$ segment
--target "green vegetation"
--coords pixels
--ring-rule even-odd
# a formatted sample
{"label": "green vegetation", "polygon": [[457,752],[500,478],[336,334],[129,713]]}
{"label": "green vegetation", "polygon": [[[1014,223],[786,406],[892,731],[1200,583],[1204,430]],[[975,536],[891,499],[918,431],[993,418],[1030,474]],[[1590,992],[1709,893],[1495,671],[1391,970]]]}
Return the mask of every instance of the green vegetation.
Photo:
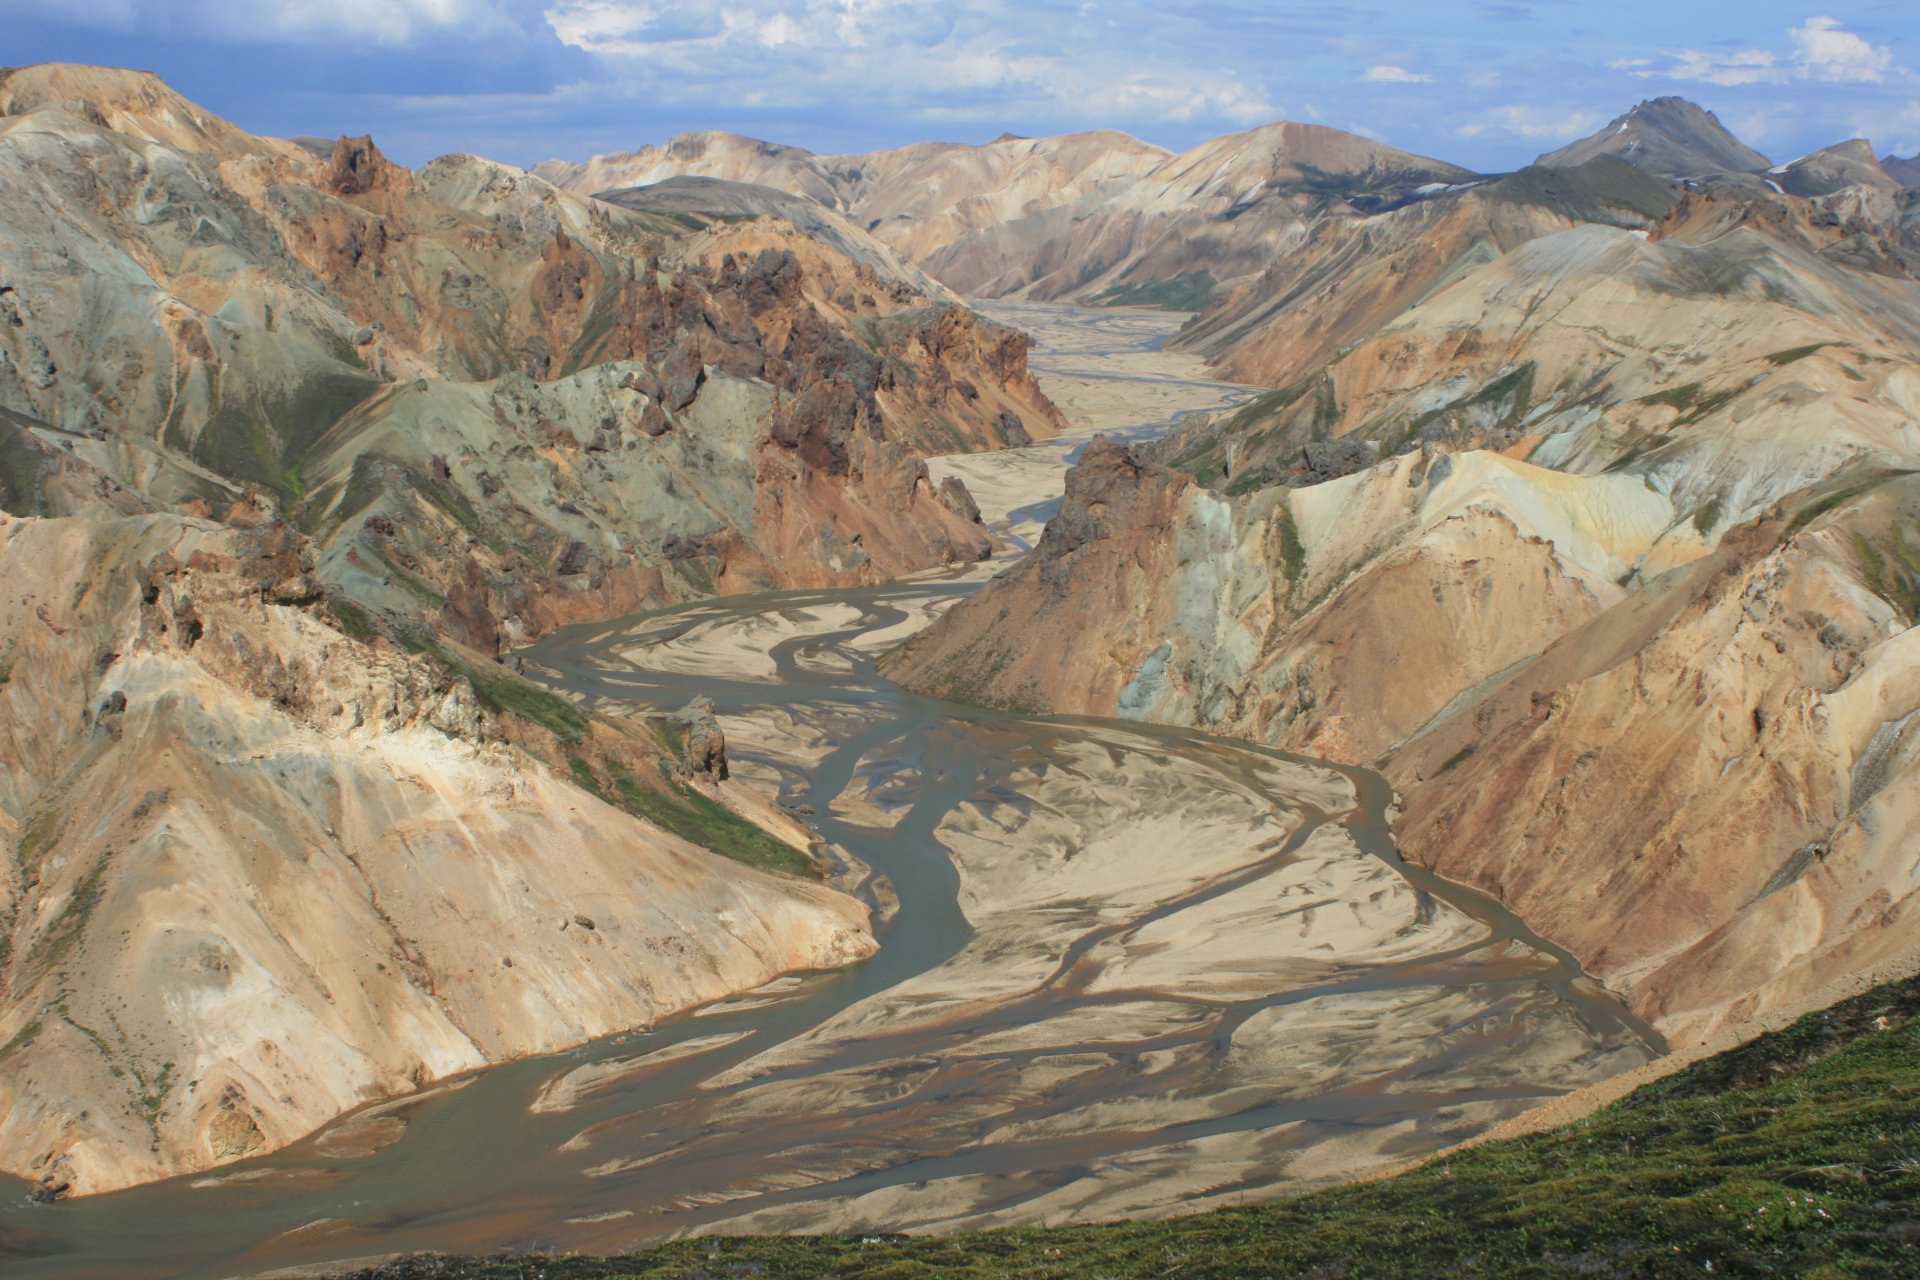
{"label": "green vegetation", "polygon": [[1471,756],[1477,749],[1478,743],[1468,743],[1444,761],[1436,771],[1436,777],[1447,773]]}
{"label": "green vegetation", "polygon": [[1170,311],[1190,312],[1202,310],[1212,299],[1217,282],[1209,272],[1203,270],[1181,274],[1174,278],[1137,284],[1114,286],[1091,299],[1094,305],[1152,307]]}
{"label": "green vegetation", "polygon": [[1863,581],[1872,591],[1897,609],[1910,621],[1920,618],[1920,552],[1906,541],[1901,530],[1896,527],[1891,531],[1889,543],[1877,547],[1863,532],[1853,532],[1853,542]]}
{"label": "green vegetation", "polygon": [[617,303],[619,295],[616,290],[603,290],[598,296],[578,336],[570,346],[560,369],[560,377],[570,376],[591,363],[599,345],[612,330],[618,311]]}
{"label": "green vegetation", "polygon": [[451,483],[409,466],[404,472],[410,485],[427,502],[447,515],[466,532],[485,538],[490,532],[463,492]]}
{"label": "green vegetation", "polygon": [[330,610],[341,625],[343,632],[356,639],[367,640],[380,633],[378,627],[366,610],[344,596],[329,594],[327,601]]}
{"label": "green vegetation", "polygon": [[568,760],[569,768],[575,783],[602,801],[612,803],[611,799],[601,785],[589,762],[578,756],[569,755]]}
{"label": "green vegetation", "polygon": [[0,1062],[4,1062],[13,1053],[30,1045],[43,1030],[43,1023],[37,1018],[30,1021],[9,1039],[4,1045],[0,1045]]}
{"label": "green vegetation", "polygon": [[1684,413],[1694,402],[1701,388],[1700,382],[1692,382],[1638,398],[1640,403],[1660,405],[1666,405]]}
{"label": "green vegetation", "polygon": [[[101,883],[110,857],[104,853],[78,882],[59,914],[41,935],[33,951],[22,958],[24,963],[30,963],[35,970],[34,977],[58,970],[76,947],[88,921],[104,894]],[[24,987],[25,975],[15,975]]]}
{"label": "green vegetation", "polygon": [[141,1078],[141,1083],[145,1091],[141,1096],[141,1103],[150,1127],[156,1128],[164,1110],[166,1097],[176,1066],[175,1062],[167,1061],[157,1076],[151,1083]]}
{"label": "green vegetation", "polygon": [[[322,335],[329,351],[340,363],[364,372],[370,372],[370,367],[353,343],[345,336],[327,329]],[[271,307],[269,308],[267,329],[273,330]]]}
{"label": "green vegetation", "polygon": [[[1166,462],[1169,467],[1189,473],[1202,487],[1211,487],[1226,474],[1227,439],[1248,433],[1239,448],[1243,469],[1228,493],[1243,493],[1262,486],[1259,464],[1307,438],[1324,439],[1341,412],[1331,377],[1323,370],[1278,389],[1253,397],[1224,419],[1180,437],[1181,445]],[[1312,415],[1303,421],[1296,407],[1312,396]]]}
{"label": "green vegetation", "polygon": [[1808,526],[1816,519],[1862,493],[1862,486],[1847,486],[1834,491],[1802,508],[1792,519],[1784,532],[1789,537]]}
{"label": "green vegetation", "polygon": [[565,698],[498,665],[467,663],[424,628],[413,623],[392,623],[390,633],[395,641],[410,652],[431,657],[454,675],[467,678],[481,702],[496,712],[513,714],[544,727],[563,743],[573,743],[587,736],[590,726],[589,716]]}
{"label": "green vegetation", "polygon": [[393,580],[407,592],[426,603],[436,607],[444,606],[447,602],[445,597],[425,582],[399,565],[384,547],[376,545],[370,548],[376,559],[387,569]]}
{"label": "green vegetation", "polygon": [[1828,342],[1817,342],[1768,354],[1765,358],[1777,367],[1782,367],[1799,361],[1832,344]]}
{"label": "green vegetation", "polygon": [[1158,1221],[922,1236],[716,1238],[678,1241],[617,1259],[501,1257],[481,1260],[411,1259],[359,1274],[369,1280],[500,1280],[537,1275],[547,1280],[844,1277],[848,1280],[1082,1280],[1159,1277],[1223,1280],[1258,1277],[1344,1277],[1348,1280],[1424,1280],[1428,1277],[1810,1277],[1819,1280],[1912,1276],[1920,1234],[1920,980],[1878,989],[1647,1087],[1586,1119],[1555,1130],[1456,1152],[1391,1180],[1330,1189],[1285,1202]]}
{"label": "green vegetation", "polygon": [[449,652],[436,646],[436,656],[470,681],[482,702],[495,710],[515,714],[540,725],[564,742],[577,741],[587,735],[590,725],[588,715],[567,699],[541,686],[501,669],[486,669],[463,662]]}
{"label": "green vegetation", "polygon": [[290,505],[301,496],[288,482],[304,455],[344,416],[383,385],[362,372],[331,368],[311,373],[287,391],[249,387],[219,396],[209,419],[193,443],[192,456],[223,475],[271,488]]}
{"label": "green vegetation", "polygon": [[[805,877],[816,875],[815,864],[806,856],[708,796],[668,775],[663,763],[661,791],[641,786],[623,766],[615,761],[609,765],[619,807],[697,845],[761,870]],[[578,777],[583,761],[570,760]],[[591,789],[606,798],[596,783]]]}
{"label": "green vegetation", "polygon": [[[386,490],[388,482],[384,470],[398,464],[378,453],[368,452],[356,456],[338,502],[332,505],[331,526],[337,529],[375,504]],[[310,505],[304,522],[310,532],[316,531],[321,521],[321,510],[326,504],[317,502]]]}
{"label": "green vegetation", "polygon": [[1695,530],[1704,536],[1709,534],[1720,518],[1723,508],[1722,497],[1716,495],[1694,512],[1692,520]]}
{"label": "green vegetation", "polygon": [[1290,505],[1282,505],[1277,513],[1278,533],[1282,558],[1285,566],[1288,596],[1292,598],[1305,574],[1306,552],[1298,533]]}
{"label": "green vegetation", "polygon": [[1517,428],[1532,406],[1536,368],[1535,363],[1529,360],[1486,384],[1477,391],[1422,414],[1411,421],[1391,452],[1405,447],[1420,439],[1429,427],[1454,415],[1476,408],[1491,407],[1499,412],[1499,418],[1491,424],[1490,430],[1501,431]]}
{"label": "green vegetation", "polygon": [[33,438],[26,427],[31,421],[0,408],[0,510],[20,516],[48,514],[41,484],[49,462],[46,450]]}

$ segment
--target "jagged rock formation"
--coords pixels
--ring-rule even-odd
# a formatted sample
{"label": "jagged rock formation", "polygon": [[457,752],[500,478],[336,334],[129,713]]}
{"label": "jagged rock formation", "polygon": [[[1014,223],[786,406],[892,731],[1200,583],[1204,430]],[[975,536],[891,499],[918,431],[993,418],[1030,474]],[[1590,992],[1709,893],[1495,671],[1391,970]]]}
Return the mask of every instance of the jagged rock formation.
{"label": "jagged rock formation", "polygon": [[1535,164],[1552,168],[1577,166],[1604,154],[1616,156],[1647,172],[1665,177],[1690,178],[1719,173],[1749,173],[1768,168],[1769,160],[1734,137],[1712,113],[1678,97],[1662,97],[1641,102],[1588,137],[1538,157]]}
{"label": "jagged rock formation", "polygon": [[696,716],[678,754],[640,727],[593,718],[494,665],[504,645],[565,622],[741,587],[862,582],[985,553],[989,542],[965,491],[929,483],[922,456],[1050,435],[1061,419],[1025,370],[1025,338],[916,291],[890,252],[843,222],[620,210],[470,156],[403,170],[365,138],[295,145],[247,136],[142,73],[42,65],[0,80],[0,678],[0,1169],[33,1179],[41,1195],[92,1193],[281,1146],[358,1103],[486,1062],[556,1049],[800,969],[840,964],[872,949],[865,907],[804,878],[768,876],[667,834],[676,806],[705,805],[687,830],[739,828],[804,848],[807,834],[728,774],[719,726]]}
{"label": "jagged rock formation", "polygon": [[621,760],[642,786],[655,760],[642,740],[553,703],[569,741],[492,705],[469,679],[383,641],[350,638],[325,606],[310,544],[282,522],[235,528],[168,515],[0,520],[0,826],[0,1170],[35,1180],[43,1194],[98,1192],[279,1147],[357,1104],[488,1062],[557,1049],[797,970],[843,963],[871,950],[864,908],[817,883],[757,873],[646,825],[568,783],[538,756]]}
{"label": "jagged rock formation", "polygon": [[0,222],[0,406],[118,482],[170,503],[227,503],[249,484],[324,540],[323,577],[391,612],[486,607],[510,634],[532,634],[561,620],[728,588],[868,580],[984,552],[985,538],[925,482],[919,454],[1000,446],[1009,419],[1042,438],[1059,420],[1024,370],[1024,340],[948,303],[926,304],[900,283],[773,218],[734,223],[629,212],[567,195],[524,173],[469,157],[448,157],[413,173],[388,163],[368,139],[338,140],[323,159],[298,146],[249,137],[136,73],[52,66],[15,71],[0,90],[0,165],[11,200]]}
{"label": "jagged rock formation", "polygon": [[686,174],[761,184],[807,197],[840,213],[962,295],[1195,308],[1221,289],[1262,270],[1314,220],[1360,207],[1378,207],[1473,177],[1468,171],[1322,126],[1284,122],[1230,135],[1176,155],[1111,130],[1045,139],[1002,138],[980,147],[930,144],[865,155],[825,156],[723,134],[687,134],[665,145],[573,164],[551,161],[534,171],[573,191],[641,187]]}
{"label": "jagged rock formation", "polygon": [[[1297,261],[1336,264],[1270,306],[1269,343],[1251,325],[1220,348],[1229,368],[1281,370],[1289,384],[1145,451],[1089,448],[1036,554],[915,638],[887,669],[910,687],[1010,705],[1196,724],[1387,769],[1405,796],[1402,844],[1410,856],[1500,894],[1676,1037],[1786,1006],[1910,950],[1911,862],[1897,855],[1920,784],[1907,759],[1905,724],[1920,702],[1906,636],[1915,619],[1911,470],[1918,464],[1920,297],[1883,184],[1855,180],[1802,197],[1747,181],[1669,192],[1627,217],[1596,217],[1593,180],[1562,189],[1558,211],[1531,189],[1503,210],[1478,188],[1313,233]],[[1434,242],[1432,265],[1403,293],[1383,287],[1431,231],[1470,227]],[[1327,351],[1324,320],[1352,316],[1349,340]],[[1805,167],[1813,175],[1858,158],[1846,147]]]}

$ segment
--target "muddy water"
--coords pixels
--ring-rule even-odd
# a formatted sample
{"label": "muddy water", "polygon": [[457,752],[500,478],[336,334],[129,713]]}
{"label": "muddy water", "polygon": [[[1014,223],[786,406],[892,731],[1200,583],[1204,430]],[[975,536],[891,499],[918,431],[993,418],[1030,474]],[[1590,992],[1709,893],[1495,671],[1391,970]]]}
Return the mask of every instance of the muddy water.
{"label": "muddy water", "polygon": [[[1390,791],[1379,777],[1188,731],[1090,719],[1026,717],[915,697],[877,675],[876,655],[916,619],[975,588],[979,574],[849,591],[765,593],[558,633],[525,655],[556,685],[614,714],[714,698],[740,768],[777,785],[834,849],[841,881],[887,909],[878,956],[848,970],[802,977],[654,1028],[475,1074],[427,1096],[365,1111],[282,1153],[195,1178],[57,1206],[29,1206],[13,1183],[0,1209],[0,1270],[9,1276],[225,1276],[417,1249],[618,1248],[688,1230],[937,1226],[1170,1210],[1308,1185],[1428,1151],[1661,1050],[1658,1039],[1561,953],[1487,898],[1400,863],[1387,824]],[[686,662],[749,627],[780,635],[749,674]],[[567,1076],[578,1084],[576,1106],[536,1107]]]}

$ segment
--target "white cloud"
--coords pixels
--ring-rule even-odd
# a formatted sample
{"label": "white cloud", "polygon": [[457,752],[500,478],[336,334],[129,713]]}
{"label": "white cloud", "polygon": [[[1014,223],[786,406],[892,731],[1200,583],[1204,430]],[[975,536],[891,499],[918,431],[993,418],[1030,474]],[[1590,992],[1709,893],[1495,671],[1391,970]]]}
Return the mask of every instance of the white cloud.
{"label": "white cloud", "polygon": [[555,0],[543,10],[546,23],[562,43],[600,58],[610,74],[627,87],[668,84],[737,97],[729,86],[752,85],[755,106],[802,109],[832,100],[892,107],[924,120],[972,121],[1017,119],[1035,114],[1099,124],[1210,121],[1242,126],[1265,122],[1280,114],[1262,85],[1242,80],[1233,70],[1198,62],[1170,41],[1144,47],[1092,6],[1081,6],[1046,40],[1034,40],[1020,0],[980,0],[964,7],[920,0]]}
{"label": "white cloud", "polygon": [[1880,83],[1895,69],[1892,50],[1886,46],[1874,46],[1858,35],[1843,29],[1835,18],[1819,16],[1809,18],[1804,26],[1790,29],[1789,34],[1795,44],[1799,69],[1807,76],[1832,82],[1855,83]]}
{"label": "white cloud", "polygon": [[1365,81],[1385,83],[1429,83],[1433,80],[1431,76],[1414,72],[1396,65],[1381,64],[1368,67],[1362,77]]}
{"label": "white cloud", "polygon": [[1786,31],[1793,48],[1783,53],[1756,47],[1727,52],[1706,52],[1690,49],[1668,52],[1665,66],[1643,58],[1619,59],[1607,65],[1640,78],[1662,78],[1704,82],[1728,87],[1761,84],[1782,84],[1797,80],[1817,80],[1835,83],[1881,83],[1893,76],[1910,77],[1912,73],[1896,65],[1891,47],[1875,45],[1826,16],[1816,16]]}
{"label": "white cloud", "polygon": [[1726,86],[1785,82],[1789,77],[1792,68],[1780,64],[1775,54],[1761,49],[1747,49],[1724,55],[1687,50],[1671,54],[1672,64],[1655,72],[1633,72],[1642,77],[1658,74],[1677,79],[1690,80]]}
{"label": "white cloud", "polygon": [[489,30],[501,24],[502,16],[491,0],[331,0],[323,5],[301,0],[216,0],[207,7],[220,11],[222,20],[241,30],[251,30],[261,35],[303,36],[317,34],[346,34],[385,43],[406,43],[437,30],[458,29],[467,34]]}
{"label": "white cloud", "polygon": [[[506,10],[515,0],[278,0],[91,0],[62,15],[63,19],[88,28],[162,37],[181,34],[233,43],[284,41],[344,43],[406,44],[438,32],[456,31],[463,35],[488,34],[513,27]],[[49,7],[44,0],[0,0],[0,17],[15,14],[44,21]]]}
{"label": "white cloud", "polygon": [[1531,139],[1568,140],[1591,132],[1606,119],[1596,112],[1572,108],[1523,105],[1509,105],[1490,109],[1480,118],[1457,127],[1454,134],[1464,138],[1475,138],[1487,135],[1506,135]]}

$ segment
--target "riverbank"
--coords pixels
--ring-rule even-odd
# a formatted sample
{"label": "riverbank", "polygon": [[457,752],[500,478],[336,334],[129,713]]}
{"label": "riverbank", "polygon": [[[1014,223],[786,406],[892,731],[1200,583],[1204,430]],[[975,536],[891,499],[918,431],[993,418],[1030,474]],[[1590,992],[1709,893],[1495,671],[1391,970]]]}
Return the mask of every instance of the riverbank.
{"label": "riverbank", "polygon": [[838,1277],[848,1280],[1073,1280],[1169,1276],[1242,1280],[1259,1277],[1345,1276],[1355,1280],[1422,1280],[1435,1275],[1496,1278],[1739,1276],[1910,1277],[1920,1250],[1920,1172],[1911,1156],[1920,1143],[1920,981],[1909,980],[1876,989],[1688,1069],[1567,1127],[1455,1154],[1391,1181],[1324,1191],[1287,1202],[1153,1222],[920,1237],[781,1237],[686,1241],[619,1258],[410,1259],[354,1274],[351,1280],[502,1280],[537,1274],[549,1280],[658,1280],[750,1274],[774,1280]]}
{"label": "riverbank", "polygon": [[[859,966],[790,980],[649,1029],[463,1077],[461,1087],[381,1106],[377,1131],[355,1116],[288,1150],[204,1177],[66,1205],[0,1210],[20,1276],[232,1276],[412,1250],[553,1247],[604,1251],[689,1233],[839,1229],[862,1232],[1161,1215],[1288,1194],[1381,1170],[1472,1136],[1538,1103],[1651,1058],[1662,1046],[1570,961],[1484,897],[1399,864],[1386,825],[1389,791],[1377,776],[1189,731],[1125,722],[1035,718],[915,697],[875,675],[875,658],[990,574],[993,565],[876,587],[742,596],[560,631],[521,655],[556,688],[612,717],[683,707],[695,694],[712,699],[737,769],[813,825],[841,883],[879,908],[881,952]],[[1028,449],[1015,496],[1057,488],[1067,452]],[[1061,327],[1079,340],[1126,319],[1067,314]],[[1016,547],[1020,513],[999,496],[985,505]],[[1212,406],[1235,389],[1187,383],[1188,406]],[[1087,381],[1126,382],[1108,360]]]}

